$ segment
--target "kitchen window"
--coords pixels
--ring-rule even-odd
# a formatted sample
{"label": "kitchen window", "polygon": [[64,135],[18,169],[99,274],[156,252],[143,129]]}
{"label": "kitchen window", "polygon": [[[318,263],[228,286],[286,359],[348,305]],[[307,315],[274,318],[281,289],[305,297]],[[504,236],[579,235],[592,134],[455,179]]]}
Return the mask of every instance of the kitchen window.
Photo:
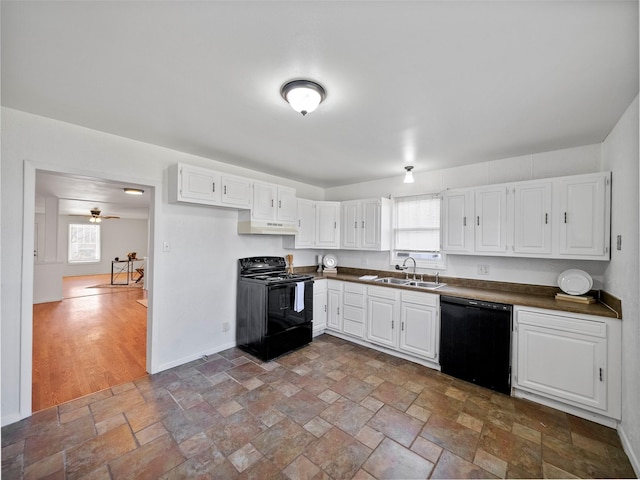
{"label": "kitchen window", "polygon": [[393,221],[393,246],[391,264],[401,264],[408,257],[414,258],[418,267],[445,269],[444,256],[440,251],[440,196],[436,194],[420,195],[394,198]]}
{"label": "kitchen window", "polygon": [[69,227],[68,250],[68,262],[76,264],[85,263],[93,263],[100,262],[101,258],[100,237],[100,225],[70,224]]}

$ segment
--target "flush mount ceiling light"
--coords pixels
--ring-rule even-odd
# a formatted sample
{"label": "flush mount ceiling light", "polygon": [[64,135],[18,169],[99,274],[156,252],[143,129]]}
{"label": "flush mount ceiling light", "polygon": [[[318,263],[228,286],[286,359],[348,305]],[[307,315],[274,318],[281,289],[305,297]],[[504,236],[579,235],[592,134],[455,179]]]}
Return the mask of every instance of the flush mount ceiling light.
{"label": "flush mount ceiling light", "polygon": [[404,178],[403,183],[414,183],[414,179],[413,175],[412,170],[415,167],[411,166],[405,166],[406,173]]}
{"label": "flush mount ceiling light", "polygon": [[308,113],[313,112],[326,97],[326,90],[319,84],[309,80],[295,80],[284,84],[281,88],[281,95],[291,106],[294,110],[300,113],[304,116]]}
{"label": "flush mount ceiling light", "polygon": [[123,189],[126,194],[135,195],[142,195],[144,192],[144,190],[136,188],[125,188]]}

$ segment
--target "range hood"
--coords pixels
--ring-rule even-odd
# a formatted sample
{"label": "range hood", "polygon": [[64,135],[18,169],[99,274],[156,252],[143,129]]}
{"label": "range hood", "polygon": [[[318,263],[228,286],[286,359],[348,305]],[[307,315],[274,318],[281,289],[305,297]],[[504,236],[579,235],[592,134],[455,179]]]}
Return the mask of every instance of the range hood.
{"label": "range hood", "polygon": [[296,235],[298,231],[294,224],[270,221],[245,220],[238,222],[238,234],[254,234],[277,235]]}

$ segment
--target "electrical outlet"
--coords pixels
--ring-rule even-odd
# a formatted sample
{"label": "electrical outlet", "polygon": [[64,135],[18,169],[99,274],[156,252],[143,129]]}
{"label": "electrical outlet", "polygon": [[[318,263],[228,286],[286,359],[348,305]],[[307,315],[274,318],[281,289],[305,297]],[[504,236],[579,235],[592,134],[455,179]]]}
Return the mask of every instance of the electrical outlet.
{"label": "electrical outlet", "polygon": [[163,244],[163,252],[169,252],[170,250],[170,245],[168,241],[164,241]]}
{"label": "electrical outlet", "polygon": [[224,322],[223,325],[223,332],[228,332],[230,330],[230,326],[229,322]]}
{"label": "electrical outlet", "polygon": [[620,251],[622,250],[622,237],[621,235],[617,235],[617,250]]}
{"label": "electrical outlet", "polygon": [[490,269],[489,265],[483,264],[478,264],[478,274],[481,275],[489,275],[490,271]]}

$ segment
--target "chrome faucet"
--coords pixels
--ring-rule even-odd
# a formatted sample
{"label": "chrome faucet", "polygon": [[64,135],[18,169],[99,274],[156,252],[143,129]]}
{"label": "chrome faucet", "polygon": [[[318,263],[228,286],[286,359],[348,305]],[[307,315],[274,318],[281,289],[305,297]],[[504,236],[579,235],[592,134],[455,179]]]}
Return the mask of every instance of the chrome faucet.
{"label": "chrome faucet", "polygon": [[416,262],[414,258],[412,257],[407,257],[404,261],[402,266],[405,268],[406,268],[406,264],[407,260],[412,260],[413,262],[413,280],[416,280]]}
{"label": "chrome faucet", "polygon": [[435,272],[435,283],[438,284],[439,284],[439,272]]}

